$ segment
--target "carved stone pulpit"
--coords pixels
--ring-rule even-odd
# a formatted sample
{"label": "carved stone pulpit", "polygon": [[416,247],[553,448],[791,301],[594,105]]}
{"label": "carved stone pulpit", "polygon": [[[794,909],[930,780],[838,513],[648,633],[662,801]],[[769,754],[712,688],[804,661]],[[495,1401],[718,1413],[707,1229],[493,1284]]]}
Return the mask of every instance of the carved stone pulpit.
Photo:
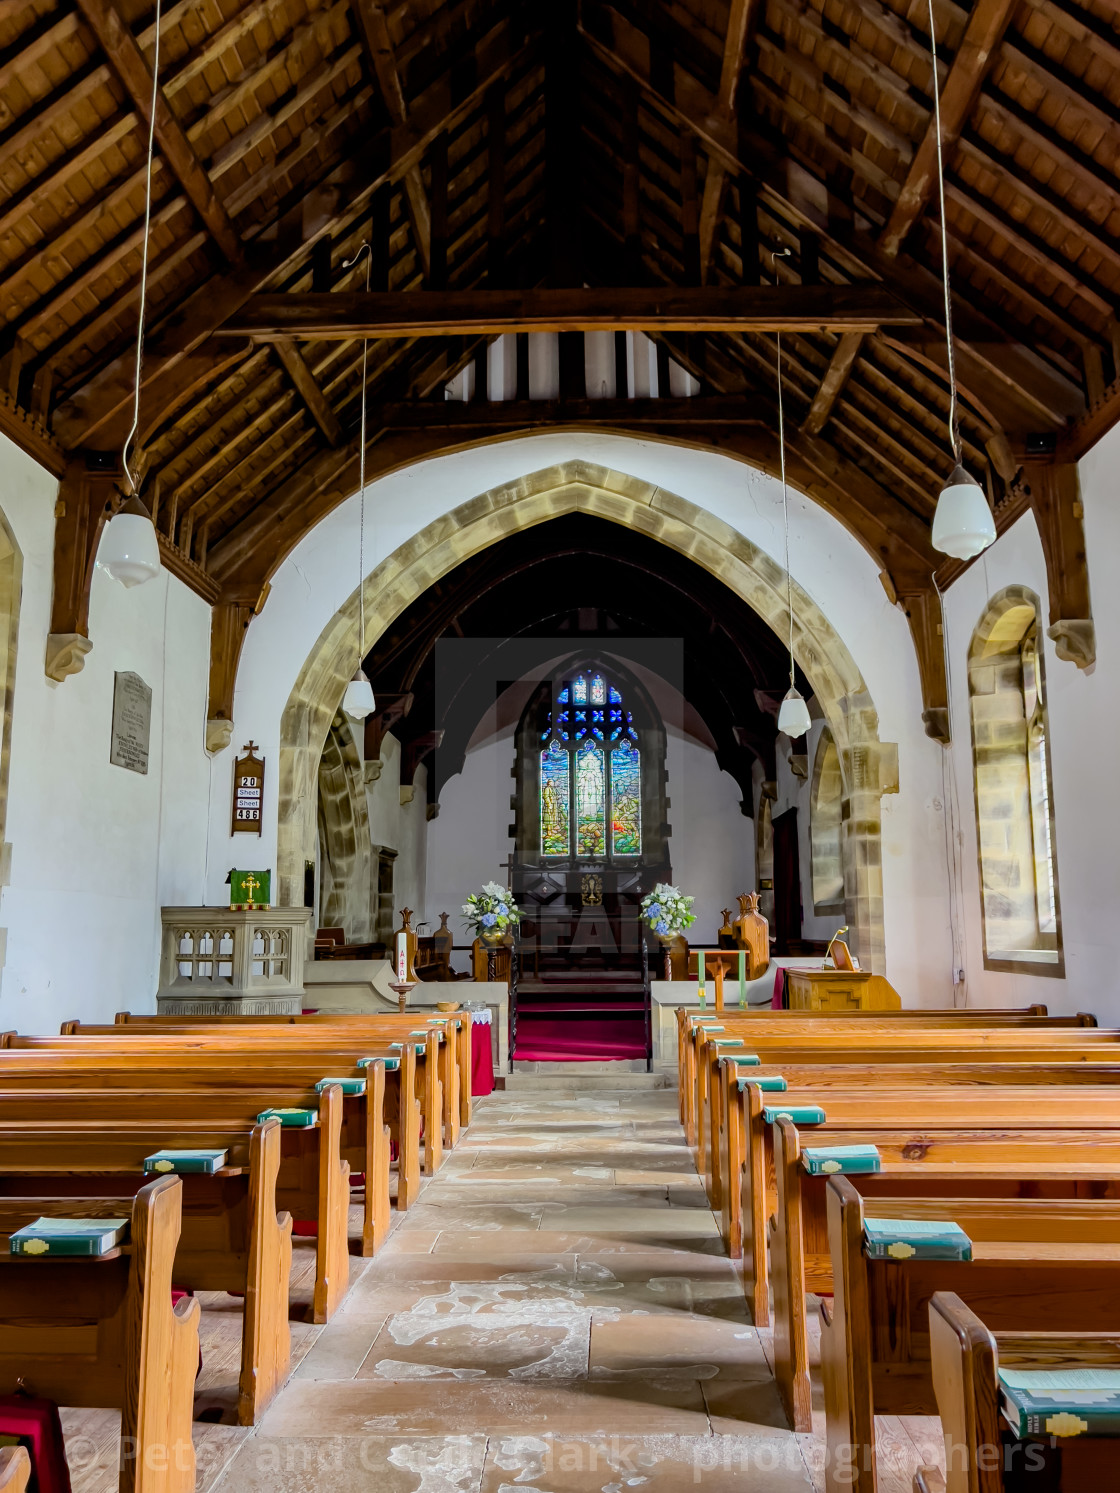
{"label": "carved stone pulpit", "polygon": [[299,1014],[304,1002],[304,959],[312,910],[304,907],[281,907],[236,909],[217,907],[164,907],[157,1009],[159,1014],[181,1016]]}

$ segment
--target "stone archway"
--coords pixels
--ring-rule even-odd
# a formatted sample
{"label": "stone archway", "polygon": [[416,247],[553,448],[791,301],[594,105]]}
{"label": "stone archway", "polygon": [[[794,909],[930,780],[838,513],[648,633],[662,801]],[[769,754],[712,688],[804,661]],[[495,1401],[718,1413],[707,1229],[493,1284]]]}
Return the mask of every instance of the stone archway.
{"label": "stone archway", "polygon": [[[677,495],[636,477],[582,460],[570,460],[526,475],[469,499],[416,534],[372,570],[363,585],[367,639],[375,640],[410,603],[462,561],[518,531],[574,511],[591,514],[644,534],[685,555],[729,587],[781,636],[788,627],[786,573],[773,559],[730,525]],[[883,972],[885,955],[880,839],[881,757],[877,713],[860,672],[844,642],[815,602],[794,582],[794,653],[811,684],[840,754],[851,810],[845,829],[845,909],[863,967]],[[287,905],[303,899],[303,866],[315,841],[318,766],[332,722],[353,669],[360,599],[356,589],[329,621],[306,658],[281,718],[277,863],[280,902]]]}

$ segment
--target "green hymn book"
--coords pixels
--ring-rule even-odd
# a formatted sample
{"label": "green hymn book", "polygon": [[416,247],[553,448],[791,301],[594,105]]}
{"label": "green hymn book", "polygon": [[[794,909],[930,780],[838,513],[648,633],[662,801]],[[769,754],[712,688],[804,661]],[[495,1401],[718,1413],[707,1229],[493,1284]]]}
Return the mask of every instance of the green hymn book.
{"label": "green hymn book", "polygon": [[315,1085],[316,1091],[320,1093],[330,1085],[338,1085],[346,1096],[362,1095],[366,1093],[366,1082],[365,1078],[349,1077],[330,1077],[319,1080]]}
{"label": "green hymn book", "polygon": [[912,1258],[934,1260],[970,1261],[972,1257],[972,1241],[957,1224],[952,1221],[907,1219],[864,1218],[864,1251],[869,1258],[904,1260]]}
{"label": "green hymn book", "polygon": [[123,1242],[129,1231],[130,1219],[42,1218],[12,1233],[9,1242],[10,1254],[30,1257],[55,1256],[74,1256],[95,1257],[105,1255]]}
{"label": "green hymn book", "polygon": [[803,1149],[801,1158],[804,1169],[811,1175],[824,1175],[847,1174],[852,1175],[876,1173],[880,1171],[881,1161],[877,1147],[866,1145],[807,1148]]}
{"label": "green hymn book", "polygon": [[803,1105],[784,1108],[776,1106],[764,1106],[763,1111],[764,1123],[771,1124],[781,1117],[789,1118],[794,1124],[809,1126],[824,1124],[826,1120],[826,1113],[820,1106]]}
{"label": "green hymn book", "polygon": [[318,1110],[311,1108],[273,1108],[267,1109],[257,1116],[258,1124],[274,1117],[280,1120],[282,1127],[305,1128],[316,1124],[318,1117]]}
{"label": "green hymn book", "polygon": [[145,1158],[143,1168],[146,1173],[211,1174],[226,1166],[228,1153],[226,1149],[163,1149]]}
{"label": "green hymn book", "polygon": [[1001,1389],[1001,1410],[1018,1436],[1045,1435],[1069,1437],[1085,1434],[1100,1436],[1120,1436],[1120,1369],[1065,1368],[1052,1370],[1001,1368],[998,1372]]}
{"label": "green hymn book", "polygon": [[748,1075],[737,1078],[740,1090],[752,1084],[764,1092],[786,1092],[788,1087],[787,1080],[782,1075],[763,1075],[755,1076]]}
{"label": "green hymn book", "polygon": [[[356,1066],[360,1068],[367,1068],[372,1064],[379,1061],[383,1063],[386,1071],[396,1071],[400,1065],[400,1056],[380,1056],[374,1057],[364,1057],[358,1060]],[[402,1045],[394,1042],[393,1046],[398,1048]]]}

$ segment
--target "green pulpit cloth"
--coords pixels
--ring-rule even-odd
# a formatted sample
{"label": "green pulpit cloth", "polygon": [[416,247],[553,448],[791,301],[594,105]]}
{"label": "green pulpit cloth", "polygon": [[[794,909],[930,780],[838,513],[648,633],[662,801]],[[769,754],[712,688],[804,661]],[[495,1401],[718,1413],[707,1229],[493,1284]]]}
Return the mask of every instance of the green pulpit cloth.
{"label": "green pulpit cloth", "polygon": [[230,904],[232,908],[266,908],[270,907],[271,883],[271,870],[256,871],[232,869],[229,876],[230,892]]}

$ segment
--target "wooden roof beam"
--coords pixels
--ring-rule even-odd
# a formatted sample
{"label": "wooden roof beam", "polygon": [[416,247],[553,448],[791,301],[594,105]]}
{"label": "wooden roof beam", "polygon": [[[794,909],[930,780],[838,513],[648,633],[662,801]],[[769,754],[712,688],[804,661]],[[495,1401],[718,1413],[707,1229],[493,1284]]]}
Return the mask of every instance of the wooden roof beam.
{"label": "wooden roof beam", "polygon": [[[344,228],[363,212],[376,189],[386,182],[398,180],[412,164],[417,164],[435,135],[457,123],[476,106],[488,87],[534,54],[534,41],[523,42],[507,22],[501,22],[477,41],[473,53],[458,60],[454,91],[449,74],[441,77],[412,105],[407,126],[384,129],[367,141],[363,157],[369,169],[341,212],[321,223],[310,237],[296,241],[283,236],[280,245],[251,258],[246,267],[205,282],[146,340],[143,411],[146,425],[152,429],[183,401],[184,389],[210,365],[216,370],[228,360],[221,344],[204,346],[213,331],[269,280],[293,269],[320,238]],[[132,403],[132,360],[119,359],[99,370],[55,413],[55,431],[67,448],[111,449],[124,438]],[[316,182],[306,182],[306,189],[339,176],[330,172]],[[473,67],[473,87],[461,81]],[[346,167],[346,181],[352,181],[352,170]]]}
{"label": "wooden roof beam", "polygon": [[[947,156],[959,138],[977,102],[994,55],[1009,21],[1016,0],[978,0],[941,92],[940,104],[942,151]],[[928,206],[937,182],[937,121],[931,110],[926,132],[914,155],[890,217],[879,238],[879,251],[891,258],[896,257],[909,234]],[[862,340],[846,336],[839,343],[812,404],[804,428],[809,434],[817,434],[824,428],[862,350]]]}
{"label": "wooden roof beam", "polygon": [[345,438],[338,418],[331,409],[302,352],[290,339],[280,338],[274,344],[279,359],[311,416],[332,447],[339,447]]}
{"label": "wooden roof beam", "polygon": [[[243,261],[243,250],[241,241],[193,147],[161,88],[156,93],[155,124],[155,144],[225,258],[235,267]],[[107,56],[113,71],[146,124],[151,124],[152,74],[135,38],[110,0],[77,0],[80,9]]]}
{"label": "wooden roof beam", "polygon": [[765,332],[799,330],[873,330],[882,325],[920,325],[922,317],[902,306],[885,286],[875,284],[802,286],[562,288],[411,292],[254,295],[219,328],[223,335],[269,338],[300,337],[327,340],[398,337],[493,336],[513,332],[616,330],[713,331],[733,329]]}
{"label": "wooden roof beam", "polygon": [[[408,124],[408,107],[404,96],[399,69],[383,5],[377,0],[350,0],[350,6],[367,59],[376,77],[392,126],[402,127]],[[420,165],[417,161],[405,171],[402,184],[413,241],[426,280],[429,276],[431,261],[431,223],[429,205],[422,178]]]}
{"label": "wooden roof beam", "polygon": [[[728,123],[735,119],[740,82],[761,6],[761,0],[731,0],[722,60],[720,82],[717,99],[721,118]],[[700,252],[700,284],[707,279],[721,216],[726,185],[726,169],[718,157],[710,157],[701,201],[699,234]]]}

